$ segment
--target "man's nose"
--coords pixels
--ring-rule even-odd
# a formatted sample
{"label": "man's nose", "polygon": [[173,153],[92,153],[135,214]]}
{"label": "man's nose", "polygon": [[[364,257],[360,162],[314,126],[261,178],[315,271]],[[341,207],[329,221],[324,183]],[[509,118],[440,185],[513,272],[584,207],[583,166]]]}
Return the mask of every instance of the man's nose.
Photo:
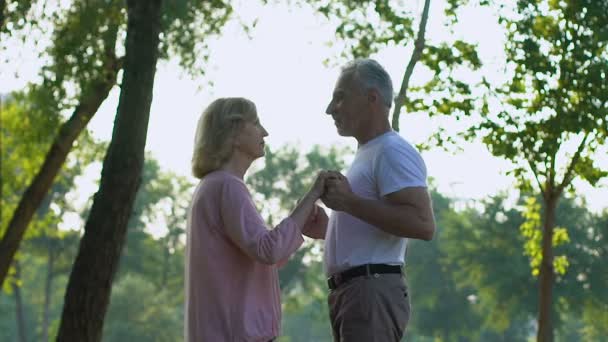
{"label": "man's nose", "polygon": [[329,115],[332,115],[334,111],[333,101],[329,103],[326,109],[325,113]]}

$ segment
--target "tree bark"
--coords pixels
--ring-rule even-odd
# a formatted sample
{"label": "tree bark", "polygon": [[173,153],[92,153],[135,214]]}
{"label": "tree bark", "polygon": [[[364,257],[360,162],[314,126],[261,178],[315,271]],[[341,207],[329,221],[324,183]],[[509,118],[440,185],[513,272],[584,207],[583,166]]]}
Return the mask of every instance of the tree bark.
{"label": "tree bark", "polygon": [[57,341],[101,341],[103,322],[109,303],[112,282],[116,272],[125,238],[127,225],[141,177],[155,71],[158,55],[161,0],[127,0],[128,19],[125,62],[122,86],[112,139],[104,161],[99,189],[96,194],[68,283]]}
{"label": "tree bark", "polygon": [[52,241],[48,241],[48,247],[47,273],[45,281],[43,312],[42,339],[44,342],[49,340],[48,332],[50,311],[51,297],[52,283],[54,275],[55,253]]}
{"label": "tree bark", "polygon": [[399,92],[394,101],[394,106],[392,120],[392,127],[395,131],[399,131],[399,120],[401,108],[403,107],[407,98],[407,90],[409,86],[409,82],[415,66],[422,56],[422,52],[425,46],[425,35],[426,25],[428,21],[428,17],[430,5],[430,0],[425,0],[424,6],[413,52],[404,74]]}
{"label": "tree bark", "polygon": [[7,0],[0,0],[0,31],[4,29],[5,19],[6,1]]}
{"label": "tree bark", "polygon": [[22,196],[10,220],[6,231],[0,242],[0,285],[4,282],[11,264],[22,240],[26,230],[36,210],[40,205],[48,192],[72,147],[74,142],[100,107],[112,88],[116,83],[116,79],[121,63],[114,54],[113,46],[107,60],[105,78],[99,80],[83,93],[78,105],[71,116],[61,127],[50,148],[40,169]]}
{"label": "tree bark", "polygon": [[540,268],[539,283],[539,304],[538,323],[537,342],[553,342],[552,309],[552,299],[554,276],[553,257],[553,247],[552,240],[555,223],[556,210],[558,198],[551,189],[547,189],[547,195],[544,199],[545,205],[542,242],[542,259]]}
{"label": "tree bark", "polygon": [[169,238],[164,238],[160,241],[163,241],[163,263],[161,281],[161,288],[164,289],[166,288],[168,282],[169,266],[169,260],[171,255],[170,253]]}
{"label": "tree bark", "polygon": [[16,306],[16,319],[18,335],[19,342],[27,342],[27,337],[26,322],[24,308],[20,286],[18,283],[20,279],[20,268],[17,262],[15,265],[15,278],[12,287],[14,293]]}

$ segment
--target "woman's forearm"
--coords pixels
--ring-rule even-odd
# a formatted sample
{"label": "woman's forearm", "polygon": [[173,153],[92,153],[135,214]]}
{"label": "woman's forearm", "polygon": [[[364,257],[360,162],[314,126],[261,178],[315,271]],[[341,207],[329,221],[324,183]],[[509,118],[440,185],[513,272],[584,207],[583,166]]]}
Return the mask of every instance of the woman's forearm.
{"label": "woman's forearm", "polygon": [[307,221],[312,211],[318,196],[316,197],[309,191],[302,200],[298,202],[296,206],[289,216],[296,222],[301,229],[303,228]]}

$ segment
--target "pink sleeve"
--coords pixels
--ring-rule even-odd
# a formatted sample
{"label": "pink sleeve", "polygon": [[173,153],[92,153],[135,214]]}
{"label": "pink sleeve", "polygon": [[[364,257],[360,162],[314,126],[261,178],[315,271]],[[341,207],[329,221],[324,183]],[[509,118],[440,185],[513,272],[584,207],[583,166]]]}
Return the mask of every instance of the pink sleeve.
{"label": "pink sleeve", "polygon": [[229,180],[223,185],[221,203],[221,216],[225,231],[230,238],[242,251],[253,259],[265,264],[275,264],[286,259],[297,250],[304,240],[297,224],[291,218],[286,218],[273,229],[269,231],[257,210],[245,185],[235,180]]}

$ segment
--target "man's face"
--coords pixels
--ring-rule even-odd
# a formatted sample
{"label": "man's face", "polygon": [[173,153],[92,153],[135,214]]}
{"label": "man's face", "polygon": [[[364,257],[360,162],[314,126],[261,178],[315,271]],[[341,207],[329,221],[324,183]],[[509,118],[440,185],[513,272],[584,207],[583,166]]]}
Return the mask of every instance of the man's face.
{"label": "man's face", "polygon": [[350,74],[342,74],[339,78],[334,89],[332,99],[327,108],[325,113],[331,115],[337,128],[338,132],[341,136],[352,136],[357,137],[360,133],[364,126],[368,103],[367,98]]}

